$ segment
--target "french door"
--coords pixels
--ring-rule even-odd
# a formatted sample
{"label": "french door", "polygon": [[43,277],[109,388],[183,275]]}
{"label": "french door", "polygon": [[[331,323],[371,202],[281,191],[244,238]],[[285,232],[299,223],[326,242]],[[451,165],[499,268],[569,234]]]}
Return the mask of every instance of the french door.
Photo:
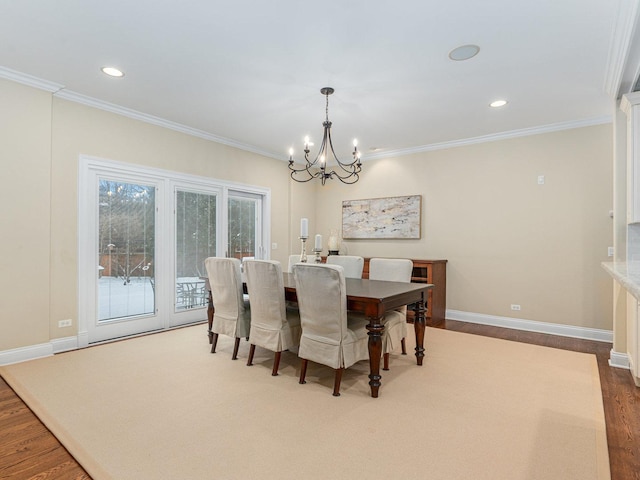
{"label": "french door", "polygon": [[205,288],[206,272],[203,261],[210,256],[224,256],[268,258],[268,252],[263,246],[269,244],[268,226],[269,190],[249,186],[229,185],[221,181],[82,157],[79,179],[79,343],[83,345],[206,320],[208,293]]}

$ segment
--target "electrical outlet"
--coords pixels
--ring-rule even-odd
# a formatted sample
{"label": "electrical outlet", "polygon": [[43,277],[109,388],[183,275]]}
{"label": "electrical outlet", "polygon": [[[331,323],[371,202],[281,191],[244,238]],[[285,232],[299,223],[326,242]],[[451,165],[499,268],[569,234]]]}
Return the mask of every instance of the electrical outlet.
{"label": "electrical outlet", "polygon": [[278,244],[276,243],[272,243],[272,250],[276,250],[278,248]]}
{"label": "electrical outlet", "polygon": [[58,325],[59,328],[62,328],[72,326],[73,322],[72,323],[72,319],[66,319],[64,320],[59,320]]}
{"label": "electrical outlet", "polygon": [[537,182],[540,186],[541,185],[545,184],[545,176],[543,175],[539,175],[537,178]]}
{"label": "electrical outlet", "polygon": [[614,247],[608,247],[608,255],[609,257],[613,257],[614,255]]}
{"label": "electrical outlet", "polygon": [[521,309],[521,306],[517,304],[511,304],[511,310],[518,311],[522,310]]}

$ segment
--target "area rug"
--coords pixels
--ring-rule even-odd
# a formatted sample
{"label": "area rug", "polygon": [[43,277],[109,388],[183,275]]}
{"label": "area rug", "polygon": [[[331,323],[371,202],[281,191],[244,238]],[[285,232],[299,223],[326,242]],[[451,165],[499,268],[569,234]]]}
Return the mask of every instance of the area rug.
{"label": "area rug", "polygon": [[413,479],[606,480],[610,478],[604,416],[596,358],[591,355],[430,328],[425,335],[426,356],[423,367],[416,366],[414,355],[391,355],[391,370],[383,373],[379,399],[369,395],[367,362],[360,362],[344,373],[340,398],[331,396],[333,370],[310,363],[305,385],[298,384],[299,360],[293,351],[284,353],[279,376],[271,377],[272,354],[257,347],[253,367],[246,366],[248,343],[242,342],[238,361],[231,361],[232,340],[220,336],[217,353],[210,355],[205,326],[195,326],[98,346],[0,368],[3,377],[95,480],[188,479]]}

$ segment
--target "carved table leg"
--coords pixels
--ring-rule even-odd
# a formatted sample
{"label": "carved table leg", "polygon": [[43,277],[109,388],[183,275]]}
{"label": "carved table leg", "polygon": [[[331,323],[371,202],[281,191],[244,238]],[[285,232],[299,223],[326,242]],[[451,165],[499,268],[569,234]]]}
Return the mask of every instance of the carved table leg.
{"label": "carved table leg", "polygon": [[367,327],[369,338],[368,345],[370,366],[369,383],[371,390],[371,396],[377,399],[379,388],[381,386],[380,361],[382,353],[382,334],[384,330],[384,326],[380,322],[380,318],[369,318],[370,322]]}
{"label": "carved table leg", "polygon": [[415,353],[417,361],[417,365],[421,366],[423,363],[423,359],[425,355],[424,342],[425,327],[426,325],[424,301],[420,300],[414,304],[415,319],[414,320],[414,327],[416,338],[416,342]]}
{"label": "carved table leg", "polygon": [[211,291],[209,291],[208,298],[207,316],[208,318],[208,328],[209,344],[212,344],[213,337],[212,326],[213,319],[214,313],[214,308]]}

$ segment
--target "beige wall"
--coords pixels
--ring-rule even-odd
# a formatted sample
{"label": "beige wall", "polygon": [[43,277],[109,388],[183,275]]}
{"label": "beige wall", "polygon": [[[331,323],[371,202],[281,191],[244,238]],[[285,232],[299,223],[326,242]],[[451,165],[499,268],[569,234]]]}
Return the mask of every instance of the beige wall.
{"label": "beige wall", "polygon": [[[3,248],[0,282],[3,309],[0,320],[0,351],[44,343],[77,334],[77,179],[80,154],[267,187],[272,193],[271,241],[279,246],[270,255],[285,264],[289,253],[299,253],[299,221],[304,215],[310,219],[310,234],[321,233],[326,237],[331,229],[341,227],[341,200],[412,194],[423,195],[423,238],[415,241],[347,241],[345,245],[351,254],[448,259],[448,309],[513,317],[511,302],[523,305],[518,318],[611,330],[611,282],[599,266],[612,242],[612,229],[608,213],[612,207],[611,126],[599,126],[420,154],[394,159],[365,162],[361,181],[349,187],[331,181],[324,187],[290,182],[285,163],[54,97],[49,93],[0,79],[0,146],[3,174],[2,204],[0,228]],[[73,318],[74,327],[59,329],[57,320]],[[546,185],[537,185],[537,175],[546,175]]]}
{"label": "beige wall", "polygon": [[[48,93],[9,82],[0,82],[1,120],[0,142],[5,182],[2,191],[2,243],[5,248],[1,275],[3,303],[2,318],[0,322],[0,351],[48,342],[52,339],[72,336],[77,333],[78,246],[77,209],[78,160],[81,154],[96,157],[266,187],[271,189],[271,241],[278,244],[278,249],[271,252],[272,258],[286,263],[289,252],[289,203],[291,195],[286,163],[57,98]],[[71,318],[75,321],[72,327],[58,328],[58,320]]]}
{"label": "beige wall", "polygon": [[[447,308],[460,311],[609,330],[612,326],[611,280],[599,264],[607,259],[607,247],[612,246],[612,222],[608,212],[612,209],[612,129],[609,124],[430,152],[392,159],[365,162],[361,180],[353,186],[330,184],[318,194],[318,231],[324,234],[341,225],[341,200],[420,194],[423,201],[421,240],[389,241],[345,241],[349,253],[365,256],[397,256],[432,259],[448,258]],[[538,186],[537,175],[545,175],[546,184]],[[521,304],[521,312],[511,311],[510,304]]]}
{"label": "beige wall", "polygon": [[0,79],[0,166],[2,174],[0,193],[0,244],[2,248],[0,259],[0,351],[14,347],[41,343],[49,340],[49,288],[50,266],[49,260],[50,200],[50,143],[51,97],[49,93]]}

